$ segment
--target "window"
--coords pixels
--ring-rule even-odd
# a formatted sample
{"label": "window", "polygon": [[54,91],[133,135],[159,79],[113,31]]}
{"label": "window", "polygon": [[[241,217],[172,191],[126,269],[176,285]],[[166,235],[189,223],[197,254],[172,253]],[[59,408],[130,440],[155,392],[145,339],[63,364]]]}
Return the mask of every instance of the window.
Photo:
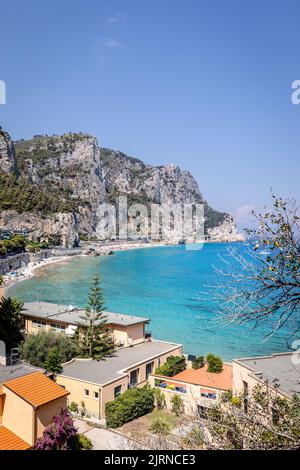
{"label": "window", "polygon": [[133,370],[130,374],[130,386],[135,386],[138,382],[138,373],[139,369],[135,369],[137,370]]}
{"label": "window", "polygon": [[88,398],[89,396],[89,389],[84,389],[84,397]]}
{"label": "window", "polygon": [[149,376],[153,371],[154,362],[152,362],[147,364],[146,365],[146,378],[147,380]]}
{"label": "window", "polygon": [[115,387],[114,390],[114,398],[117,398],[120,394],[121,396],[121,390],[122,388],[120,384],[119,386]]}
{"label": "window", "polygon": [[64,326],[57,324],[51,324],[51,328],[55,330],[57,332],[65,332],[65,326]]}
{"label": "window", "polygon": [[93,394],[93,398],[96,400],[99,400],[99,392],[95,392],[94,390]]}
{"label": "window", "polygon": [[32,327],[35,328],[41,328],[45,326],[45,322],[38,320],[33,320],[32,323]]}
{"label": "window", "polygon": [[201,397],[207,398],[210,399],[215,399],[217,398],[217,394],[213,392],[201,392]]}

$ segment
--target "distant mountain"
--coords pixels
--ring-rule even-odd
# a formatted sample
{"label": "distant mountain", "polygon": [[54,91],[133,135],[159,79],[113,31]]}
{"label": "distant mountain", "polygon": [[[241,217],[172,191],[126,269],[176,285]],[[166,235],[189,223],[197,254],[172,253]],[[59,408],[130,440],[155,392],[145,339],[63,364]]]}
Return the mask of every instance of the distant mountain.
{"label": "distant mountain", "polygon": [[174,165],[169,165],[156,167],[147,164],[136,158],[130,157],[121,152],[99,147],[96,138],[84,133],[72,133],[59,136],[36,136],[29,140],[23,140],[13,143],[7,133],[0,129],[0,225],[12,226],[25,225],[31,229],[34,237],[61,237],[61,242],[67,245],[76,245],[80,237],[97,237],[97,227],[101,219],[98,208],[104,202],[115,204],[117,197],[125,194],[128,198],[128,204],[142,203],[148,206],[152,203],[205,203],[205,233],[217,239],[232,240],[238,238],[233,220],[225,213],[219,212],[210,207],[204,199],[194,178],[190,173]]}

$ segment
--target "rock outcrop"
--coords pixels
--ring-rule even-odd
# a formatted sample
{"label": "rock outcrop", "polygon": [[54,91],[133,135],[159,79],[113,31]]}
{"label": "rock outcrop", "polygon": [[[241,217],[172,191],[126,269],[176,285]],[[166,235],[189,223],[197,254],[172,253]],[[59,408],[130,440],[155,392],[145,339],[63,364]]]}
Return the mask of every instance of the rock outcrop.
{"label": "rock outcrop", "polygon": [[238,233],[236,226],[232,217],[228,216],[224,220],[221,224],[215,227],[208,229],[208,236],[210,241],[217,242],[228,242],[245,241],[245,238],[243,234]]}
{"label": "rock outcrop", "polygon": [[0,127],[0,171],[11,174],[16,172],[15,151],[14,146],[12,142],[8,133],[4,131]]}

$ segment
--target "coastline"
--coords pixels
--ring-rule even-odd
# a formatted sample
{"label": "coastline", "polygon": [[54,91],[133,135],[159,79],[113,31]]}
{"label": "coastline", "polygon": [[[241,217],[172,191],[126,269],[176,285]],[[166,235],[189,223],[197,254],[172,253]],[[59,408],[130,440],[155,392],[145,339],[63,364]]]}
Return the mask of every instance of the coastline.
{"label": "coastline", "polygon": [[[10,272],[3,276],[4,282],[3,280],[2,288],[5,295],[7,289],[21,282],[34,277],[39,269],[50,264],[58,263],[57,264],[68,262],[78,257],[95,256],[107,256],[115,253],[137,249],[138,249],[173,246],[178,246],[178,243],[171,243],[157,242],[147,243],[143,242],[131,243],[118,243],[114,242],[106,245],[97,245],[92,243],[82,247],[82,254],[59,256],[54,256],[38,261],[32,261],[27,265]],[[87,254],[85,251],[92,246],[99,248],[93,253]],[[202,244],[215,243],[221,243],[223,242],[210,241],[206,241]],[[222,243],[228,243],[227,241]]]}
{"label": "coastline", "polygon": [[[19,268],[4,275],[2,287],[5,295],[7,289],[18,283],[34,277],[36,275],[36,271],[45,266],[56,263],[58,264],[67,262],[79,257],[94,256],[82,253],[80,254],[65,256],[54,256],[38,261],[31,262],[27,265]],[[150,248],[164,246],[173,246],[176,244],[154,243],[140,243],[128,244],[123,243],[117,244],[99,245],[100,251],[96,256],[107,256],[109,251],[118,252],[134,249]]]}
{"label": "coastline", "polygon": [[35,276],[35,271],[44,266],[54,263],[61,263],[75,258],[77,256],[62,256],[60,257],[54,256],[46,259],[40,260],[42,261],[31,262],[27,265],[23,267],[19,268],[14,271],[10,272],[3,276],[4,281],[3,282],[2,287],[5,293],[7,289],[18,283]]}

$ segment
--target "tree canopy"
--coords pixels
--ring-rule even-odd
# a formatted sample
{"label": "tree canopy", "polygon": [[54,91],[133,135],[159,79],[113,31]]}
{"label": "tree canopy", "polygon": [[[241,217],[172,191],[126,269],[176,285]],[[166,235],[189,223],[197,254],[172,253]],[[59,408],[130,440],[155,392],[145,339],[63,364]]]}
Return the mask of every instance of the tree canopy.
{"label": "tree canopy", "polygon": [[273,334],[286,325],[287,338],[297,335],[300,329],[300,221],[299,212],[295,201],[286,201],[273,195],[273,205],[272,209],[258,214],[254,214],[259,224],[259,228],[246,230],[253,246],[246,251],[238,247],[228,247],[229,256],[224,261],[223,267],[217,269],[221,280],[215,287],[215,299],[219,302],[220,310],[228,314],[230,320],[241,323],[251,321],[257,326],[266,321],[270,327],[270,334]]}
{"label": "tree canopy", "polygon": [[20,347],[20,354],[22,359],[34,366],[45,367],[45,364],[50,366],[50,361],[53,367],[54,365],[54,356],[56,356],[57,364],[61,364],[68,361],[74,357],[75,350],[72,338],[65,334],[42,330],[33,334],[29,334],[26,339]]}
{"label": "tree canopy", "polygon": [[10,297],[7,299],[3,297],[0,300],[0,340],[4,341],[6,348],[8,354],[10,349],[18,346],[19,343],[23,340],[23,336],[21,331],[22,325],[21,316],[21,312],[23,309],[23,303],[16,299]]}

